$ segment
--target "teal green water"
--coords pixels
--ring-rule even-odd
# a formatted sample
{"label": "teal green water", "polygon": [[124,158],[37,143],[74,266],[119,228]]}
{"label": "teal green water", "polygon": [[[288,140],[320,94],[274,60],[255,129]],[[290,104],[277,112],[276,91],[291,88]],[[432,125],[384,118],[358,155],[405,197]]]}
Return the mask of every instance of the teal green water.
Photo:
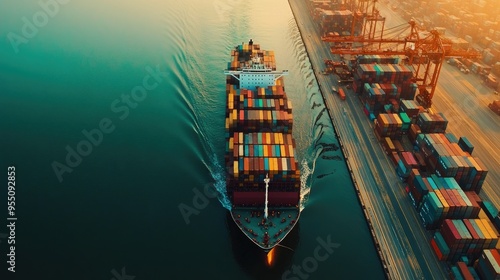
{"label": "teal green water", "polygon": [[[382,279],[383,273],[331,125],[326,113],[294,20],[287,1],[152,1],[72,1],[52,7],[53,15],[44,20],[38,1],[0,3],[0,80],[0,169],[16,166],[16,275],[18,279],[123,279],[126,274],[141,279],[307,279]],[[294,136],[297,142],[297,157],[303,164],[303,211],[297,230],[284,244],[295,251],[278,247],[275,266],[267,269],[261,255],[240,237],[227,219],[224,195],[206,197],[203,190],[215,186],[223,193],[225,175],[223,171],[224,139],[225,77],[221,71],[226,67],[231,47],[250,39],[275,52],[279,69],[289,69],[290,75],[285,78],[286,90],[294,106]],[[314,250],[322,243],[317,238],[335,243],[334,251],[321,250],[321,261]],[[6,264],[7,239],[0,239],[0,263]],[[0,194],[2,209],[6,209],[6,186]],[[84,153],[81,159],[68,155],[68,150]],[[34,28],[24,27],[23,17],[34,24]],[[95,145],[86,139],[86,132],[92,133]],[[180,209],[191,209],[191,215],[182,214]]]}

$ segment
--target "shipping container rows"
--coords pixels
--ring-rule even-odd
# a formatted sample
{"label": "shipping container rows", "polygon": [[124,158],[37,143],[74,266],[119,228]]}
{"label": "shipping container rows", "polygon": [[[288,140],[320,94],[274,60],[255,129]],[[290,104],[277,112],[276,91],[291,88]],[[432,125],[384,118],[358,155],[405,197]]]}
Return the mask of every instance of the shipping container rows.
{"label": "shipping container rows", "polygon": [[258,88],[254,91],[243,89],[239,89],[234,85],[228,85],[226,89],[228,98],[227,102],[226,123],[226,131],[230,133],[234,131],[257,131],[268,130],[276,132],[292,133],[293,123],[292,106],[291,102],[287,100],[283,85],[279,85],[271,86],[267,88]]}
{"label": "shipping container rows", "polygon": [[255,57],[260,57],[265,66],[271,69],[276,70],[276,63],[275,58],[274,51],[270,51],[260,50],[260,46],[258,44],[254,44],[251,46],[247,43],[238,46],[237,51],[236,49],[231,51],[231,60],[228,64],[227,70],[240,70],[243,68],[249,68],[251,64],[250,56]]}

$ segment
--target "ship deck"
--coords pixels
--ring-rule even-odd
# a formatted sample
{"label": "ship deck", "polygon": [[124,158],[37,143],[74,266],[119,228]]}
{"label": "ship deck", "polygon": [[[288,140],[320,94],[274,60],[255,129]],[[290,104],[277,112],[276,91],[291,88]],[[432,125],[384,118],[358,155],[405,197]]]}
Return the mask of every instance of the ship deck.
{"label": "ship deck", "polygon": [[299,207],[270,207],[268,213],[268,218],[264,220],[264,213],[263,208],[251,207],[238,207],[232,209],[231,212],[232,217],[236,224],[245,235],[257,245],[265,250],[269,250],[279,244],[293,228],[296,224],[300,215]]}

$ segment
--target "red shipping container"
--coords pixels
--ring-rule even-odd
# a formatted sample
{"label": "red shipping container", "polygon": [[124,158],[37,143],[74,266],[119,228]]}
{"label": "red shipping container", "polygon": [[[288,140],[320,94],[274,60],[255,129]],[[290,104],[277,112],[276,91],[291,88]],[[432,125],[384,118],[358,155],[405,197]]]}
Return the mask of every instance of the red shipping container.
{"label": "red shipping container", "polygon": [[458,230],[450,219],[445,219],[441,227],[441,232],[443,236],[443,237],[450,248],[452,247],[456,247],[462,240],[461,236]]}
{"label": "red shipping container", "polygon": [[500,254],[497,249],[493,249],[490,251],[493,256],[495,259],[498,265],[499,264],[500,266]]}
{"label": "red shipping container", "polygon": [[464,262],[457,262],[457,266],[462,276],[465,280],[474,280],[474,278],[473,276],[469,270],[467,266]]}
{"label": "red shipping container", "polygon": [[436,241],[433,239],[431,239],[430,243],[438,259],[439,260],[443,260],[443,255],[441,251],[440,251],[438,246],[437,245]]}

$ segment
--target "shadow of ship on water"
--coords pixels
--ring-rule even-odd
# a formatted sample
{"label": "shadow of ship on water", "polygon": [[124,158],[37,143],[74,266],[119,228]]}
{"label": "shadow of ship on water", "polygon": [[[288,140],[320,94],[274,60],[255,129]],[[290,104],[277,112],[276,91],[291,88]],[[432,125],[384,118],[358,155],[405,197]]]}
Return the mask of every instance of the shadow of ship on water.
{"label": "shadow of ship on water", "polygon": [[226,222],[231,242],[233,254],[237,262],[245,273],[254,279],[282,279],[282,274],[291,267],[293,258],[294,252],[299,241],[300,222],[298,222],[286,237],[279,245],[275,247],[274,255],[272,265],[268,265],[267,260],[267,253],[257,246],[244,235],[234,222],[229,211],[226,212]]}

